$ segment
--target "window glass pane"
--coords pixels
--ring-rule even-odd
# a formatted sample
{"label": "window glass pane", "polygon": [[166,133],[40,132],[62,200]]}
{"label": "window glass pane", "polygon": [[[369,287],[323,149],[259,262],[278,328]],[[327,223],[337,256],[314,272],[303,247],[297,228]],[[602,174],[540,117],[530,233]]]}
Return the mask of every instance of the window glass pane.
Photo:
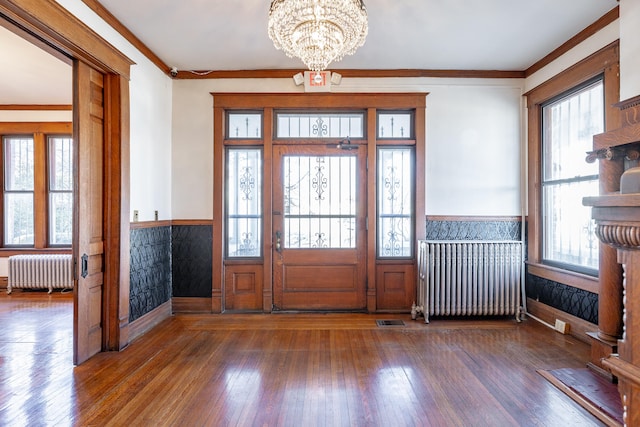
{"label": "window glass pane", "polygon": [[49,221],[48,225],[49,231],[49,245],[71,245],[72,241],[73,209],[73,162],[72,141],[71,137],[59,136],[48,138],[49,188]]}
{"label": "window glass pane", "polygon": [[413,137],[412,132],[412,113],[403,113],[382,113],[378,114],[377,133],[378,131],[377,137],[380,138],[407,139],[411,139]]}
{"label": "window glass pane", "polygon": [[360,138],[364,137],[364,113],[277,113],[276,127],[277,129],[276,137],[281,138]]}
{"label": "window glass pane", "polygon": [[227,256],[232,257],[261,257],[262,237],[262,157],[260,149],[250,148],[230,148],[227,152],[227,223]]}
{"label": "window glass pane", "polygon": [[5,179],[4,210],[4,245],[34,245],[34,240],[34,142],[32,137],[5,137],[3,140]]}
{"label": "window glass pane", "polygon": [[34,245],[34,204],[33,193],[5,193],[4,201],[5,203],[5,214],[4,241],[5,245]]}
{"label": "window glass pane", "polygon": [[53,191],[73,191],[73,162],[72,139],[68,137],[51,137],[48,139],[49,143],[49,188]]}
{"label": "window glass pane", "polygon": [[284,227],[284,248],[320,248],[356,248],[356,156],[286,156],[283,161]]}
{"label": "window glass pane", "polygon": [[564,179],[598,174],[598,162],[588,163],[584,160],[587,152],[593,149],[593,135],[604,132],[604,105],[602,80],[566,97],[544,106],[543,111],[543,141],[544,173],[543,180],[551,180]]}
{"label": "window glass pane", "polygon": [[4,139],[5,167],[5,190],[10,191],[33,191],[34,187],[34,142],[32,138],[12,137],[8,137]]}
{"label": "window glass pane", "polygon": [[412,173],[412,148],[381,148],[378,152],[377,200],[378,208],[378,236],[377,251],[378,257],[412,257],[413,239],[413,188],[411,179]]}
{"label": "window glass pane", "polygon": [[71,245],[72,241],[73,209],[73,196],[71,192],[58,192],[54,193],[50,193],[49,202],[49,228],[50,232],[49,241],[50,245]]}
{"label": "window glass pane", "polygon": [[598,263],[599,241],[595,234],[595,225],[591,217],[591,209],[582,205],[582,198],[586,195],[598,194],[598,179],[581,182],[575,182],[544,186],[544,196],[544,259],[598,270]]}
{"label": "window glass pane", "polygon": [[262,138],[262,113],[228,113],[227,118],[228,118],[227,127],[227,139],[257,139]]}
{"label": "window glass pane", "polygon": [[592,151],[593,135],[604,131],[604,105],[602,80],[600,80],[543,106],[542,113],[543,154],[542,211],[543,232],[542,257],[545,262],[558,263],[571,270],[590,272],[598,270],[598,240],[595,234],[595,227],[590,216],[590,209],[582,205],[582,197],[598,194],[598,164],[585,162],[586,151]]}

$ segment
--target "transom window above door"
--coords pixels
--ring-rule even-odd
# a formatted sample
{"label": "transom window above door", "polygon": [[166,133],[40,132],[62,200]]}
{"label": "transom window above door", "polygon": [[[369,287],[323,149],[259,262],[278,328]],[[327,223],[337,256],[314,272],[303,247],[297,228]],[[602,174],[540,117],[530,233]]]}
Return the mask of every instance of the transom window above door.
{"label": "transom window above door", "polygon": [[227,113],[227,125],[226,127],[227,139],[262,139],[263,119],[262,112],[234,112],[236,111]]}
{"label": "transom window above door", "polygon": [[414,116],[413,112],[406,112],[402,111],[396,112],[382,111],[384,112],[378,112],[377,121],[377,139],[414,139]]}
{"label": "transom window above door", "polygon": [[299,113],[300,112],[292,113],[278,112],[276,115],[276,138],[362,138],[364,137],[364,112],[343,112],[333,113],[329,112]]}

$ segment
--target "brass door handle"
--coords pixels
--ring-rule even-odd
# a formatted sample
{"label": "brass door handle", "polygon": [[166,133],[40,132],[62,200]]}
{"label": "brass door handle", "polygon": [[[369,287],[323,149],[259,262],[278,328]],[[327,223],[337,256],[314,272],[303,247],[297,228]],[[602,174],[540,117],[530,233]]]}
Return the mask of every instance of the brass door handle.
{"label": "brass door handle", "polygon": [[280,231],[276,231],[275,236],[276,236],[275,243],[275,250],[279,253],[281,253],[282,249],[281,242],[281,233]]}

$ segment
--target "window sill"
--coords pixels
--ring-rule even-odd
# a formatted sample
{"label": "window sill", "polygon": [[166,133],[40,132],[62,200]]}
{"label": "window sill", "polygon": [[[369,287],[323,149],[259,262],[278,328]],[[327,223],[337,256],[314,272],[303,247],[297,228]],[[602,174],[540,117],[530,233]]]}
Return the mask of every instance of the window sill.
{"label": "window sill", "polygon": [[599,278],[546,265],[531,262],[527,262],[528,272],[536,276],[540,277],[590,292],[597,294],[599,294]]}
{"label": "window sill", "polygon": [[57,248],[17,248],[13,247],[11,248],[0,248],[0,258],[5,258],[14,255],[41,254],[72,254],[72,248],[55,247]]}

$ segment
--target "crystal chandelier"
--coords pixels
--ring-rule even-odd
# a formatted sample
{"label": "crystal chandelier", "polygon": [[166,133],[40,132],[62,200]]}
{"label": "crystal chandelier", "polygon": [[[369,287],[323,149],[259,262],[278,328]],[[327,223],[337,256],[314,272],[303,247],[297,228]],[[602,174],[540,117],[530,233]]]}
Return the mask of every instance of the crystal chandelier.
{"label": "crystal chandelier", "polygon": [[321,71],[326,69],[331,62],[340,60],[346,55],[351,55],[364,44],[368,31],[367,14],[363,0],[272,0],[269,12],[268,33],[276,48],[283,50],[288,56],[300,58],[311,71]]}

